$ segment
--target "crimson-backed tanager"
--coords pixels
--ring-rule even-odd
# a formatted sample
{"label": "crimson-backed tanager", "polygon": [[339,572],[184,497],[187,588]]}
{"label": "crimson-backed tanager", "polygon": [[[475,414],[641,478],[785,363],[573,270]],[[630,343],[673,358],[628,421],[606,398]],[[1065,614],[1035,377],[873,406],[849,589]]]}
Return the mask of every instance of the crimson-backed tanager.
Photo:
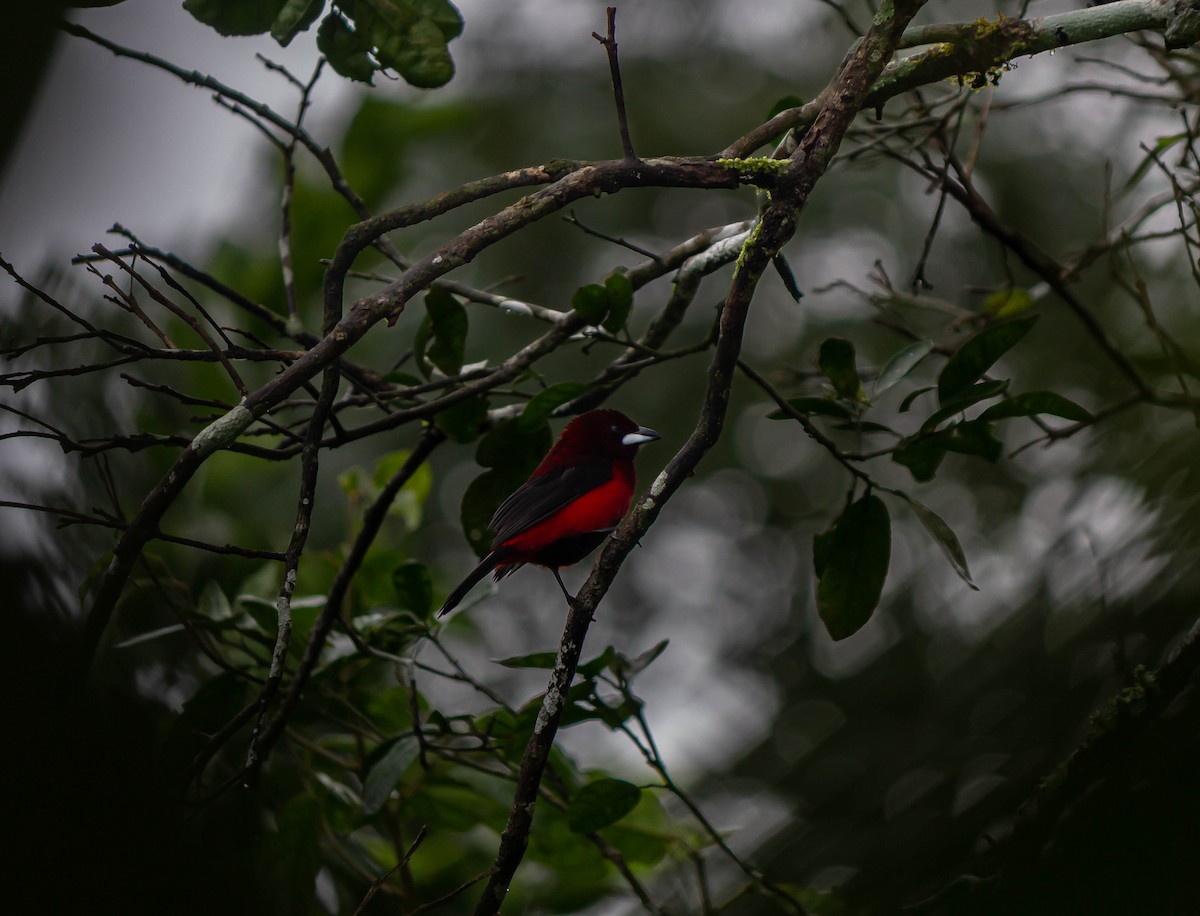
{"label": "crimson-backed tanager", "polygon": [[661,438],[655,431],[641,427],[615,409],[597,409],[582,414],[569,423],[527,481],[501,504],[488,524],[494,535],[491,551],[451,593],[438,613],[442,617],[457,605],[475,584],[493,570],[497,581],[529,562],[551,570],[569,603],[572,599],[559,574],[559,568],[581,561],[613,531],[630,507],[635,485],[634,457],[641,444]]}

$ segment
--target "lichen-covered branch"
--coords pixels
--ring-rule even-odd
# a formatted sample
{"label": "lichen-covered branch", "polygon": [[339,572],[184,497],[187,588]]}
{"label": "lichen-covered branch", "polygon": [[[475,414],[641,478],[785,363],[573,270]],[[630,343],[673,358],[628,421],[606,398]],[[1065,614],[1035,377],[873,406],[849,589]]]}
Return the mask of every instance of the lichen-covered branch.
{"label": "lichen-covered branch", "polygon": [[[948,23],[917,26],[906,30],[899,46],[904,48],[931,45],[923,51],[891,61],[876,81],[862,105],[863,109],[879,109],[890,99],[917,88],[953,78],[974,82],[1013,60],[1069,46],[1145,30],[1161,31],[1169,48],[1185,47],[1200,40],[1200,5],[1194,0],[1118,0],[1110,3],[1043,17],[1022,19],[1000,16],[994,21],[980,19],[967,23]],[[822,108],[820,96],[802,106],[784,110],[722,151],[722,157],[746,157],[786,131],[807,129]]]}

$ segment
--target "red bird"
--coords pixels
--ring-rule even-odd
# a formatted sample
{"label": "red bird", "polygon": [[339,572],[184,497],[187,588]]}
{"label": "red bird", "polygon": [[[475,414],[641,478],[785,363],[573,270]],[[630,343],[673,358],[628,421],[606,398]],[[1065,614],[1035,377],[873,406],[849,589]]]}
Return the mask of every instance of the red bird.
{"label": "red bird", "polygon": [[438,613],[439,618],[452,610],[483,577],[493,570],[497,581],[529,562],[551,570],[569,602],[573,601],[559,574],[559,568],[579,562],[606,538],[629,510],[635,486],[634,457],[640,445],[661,438],[657,432],[640,426],[616,410],[602,409],[587,412],[571,420],[529,479],[501,504],[488,525],[494,534],[492,549],[449,596]]}

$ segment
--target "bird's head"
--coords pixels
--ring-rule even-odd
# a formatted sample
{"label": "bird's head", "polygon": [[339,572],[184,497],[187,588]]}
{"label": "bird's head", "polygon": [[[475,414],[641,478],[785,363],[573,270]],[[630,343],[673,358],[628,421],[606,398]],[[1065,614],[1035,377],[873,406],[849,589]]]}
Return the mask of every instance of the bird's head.
{"label": "bird's head", "polygon": [[571,421],[561,434],[551,453],[559,452],[579,458],[587,457],[632,458],[641,444],[662,438],[653,430],[640,426],[620,412],[612,409],[597,409],[582,414]]}

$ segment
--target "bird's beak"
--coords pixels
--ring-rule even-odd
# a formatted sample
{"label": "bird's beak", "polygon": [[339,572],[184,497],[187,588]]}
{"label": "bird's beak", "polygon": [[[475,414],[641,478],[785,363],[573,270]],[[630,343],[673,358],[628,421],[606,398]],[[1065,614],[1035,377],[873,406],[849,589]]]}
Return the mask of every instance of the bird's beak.
{"label": "bird's beak", "polygon": [[657,432],[651,429],[643,427],[639,427],[635,432],[629,433],[622,437],[621,441],[622,445],[629,446],[635,446],[659,439],[662,437]]}

